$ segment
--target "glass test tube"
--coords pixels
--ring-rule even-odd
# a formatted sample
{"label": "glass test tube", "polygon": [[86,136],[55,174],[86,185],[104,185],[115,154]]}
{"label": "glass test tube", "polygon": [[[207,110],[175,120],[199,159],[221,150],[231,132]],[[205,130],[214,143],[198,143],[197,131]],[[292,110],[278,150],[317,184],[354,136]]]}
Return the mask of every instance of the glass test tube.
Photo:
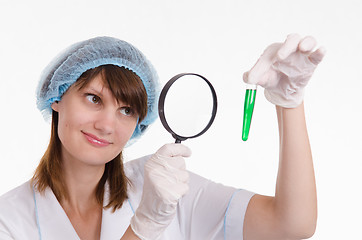
{"label": "glass test tube", "polygon": [[248,84],[246,88],[245,98],[244,105],[243,127],[242,134],[242,140],[245,141],[248,139],[251,122],[254,108],[256,95],[257,86],[255,85]]}

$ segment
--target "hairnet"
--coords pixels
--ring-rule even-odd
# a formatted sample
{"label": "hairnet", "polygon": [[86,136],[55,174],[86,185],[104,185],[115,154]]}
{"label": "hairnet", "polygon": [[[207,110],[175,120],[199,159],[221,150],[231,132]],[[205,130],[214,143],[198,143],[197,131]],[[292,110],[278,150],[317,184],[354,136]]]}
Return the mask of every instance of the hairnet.
{"label": "hairnet", "polygon": [[148,111],[146,116],[142,121],[138,123],[129,143],[133,142],[137,138],[142,135],[147,128],[157,117],[157,106],[159,87],[158,76],[153,66],[139,50],[127,42],[111,37],[98,37],[76,43],[72,45],[59,54],[44,70],[41,76],[37,91],[37,106],[46,120],[50,118],[52,113],[51,104],[56,101],[60,101],[62,96],[73,83],[87,70],[103,65],[110,64],[129,69],[138,75],[144,84],[147,94]]}

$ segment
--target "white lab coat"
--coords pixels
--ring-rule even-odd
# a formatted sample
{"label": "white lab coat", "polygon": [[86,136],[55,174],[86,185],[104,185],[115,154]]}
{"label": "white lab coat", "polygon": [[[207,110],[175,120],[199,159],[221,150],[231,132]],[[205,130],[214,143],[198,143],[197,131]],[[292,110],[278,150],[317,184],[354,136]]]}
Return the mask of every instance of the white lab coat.
{"label": "white lab coat", "polygon": [[[180,201],[178,206],[177,215],[165,231],[161,239],[183,240],[234,239],[243,239],[243,225],[245,212],[249,201],[253,193],[243,190],[239,190],[212,182],[190,172],[190,190]],[[14,189],[0,197],[0,240],[12,239],[51,240],[79,240],[77,234],[63,209],[49,187],[43,195],[35,190],[27,181],[22,185]],[[111,209],[103,210],[101,230],[101,240],[107,240],[120,239],[129,225],[130,220],[138,206],[142,195],[143,179],[143,166],[149,155],[142,158],[125,163],[125,171],[132,184],[128,191],[129,199],[124,202],[122,208],[113,213]],[[106,187],[104,201],[106,204],[109,194]]]}

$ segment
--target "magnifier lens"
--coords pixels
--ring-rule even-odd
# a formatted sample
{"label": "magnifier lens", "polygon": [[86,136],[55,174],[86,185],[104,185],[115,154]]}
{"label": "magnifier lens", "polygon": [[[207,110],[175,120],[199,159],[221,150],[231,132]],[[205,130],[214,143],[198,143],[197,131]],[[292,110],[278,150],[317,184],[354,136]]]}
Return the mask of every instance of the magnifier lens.
{"label": "magnifier lens", "polygon": [[217,99],[215,90],[209,81],[200,75],[191,73],[182,73],[184,74],[179,74],[169,80],[161,91],[159,102],[159,113],[161,122],[168,132],[170,132],[177,142],[183,141],[189,138],[197,137],[206,132],[213,122],[216,114],[217,106]]}
{"label": "magnifier lens", "polygon": [[193,75],[186,75],[181,78],[171,86],[165,98],[164,109],[166,121],[171,129],[177,134],[181,136],[193,136],[201,132],[207,125],[211,117],[213,108],[212,93],[207,83],[200,77]]}

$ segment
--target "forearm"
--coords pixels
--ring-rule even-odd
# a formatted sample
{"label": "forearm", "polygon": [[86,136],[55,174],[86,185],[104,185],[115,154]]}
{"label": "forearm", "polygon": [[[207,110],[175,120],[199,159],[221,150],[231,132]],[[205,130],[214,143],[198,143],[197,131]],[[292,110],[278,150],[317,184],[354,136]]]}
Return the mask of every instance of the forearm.
{"label": "forearm", "polygon": [[303,103],[296,108],[288,109],[276,106],[277,111],[280,139],[280,146],[279,167],[277,179],[275,199],[275,210],[281,222],[289,232],[299,235],[310,235],[314,233],[317,216],[317,204],[316,189],[314,171],[311,151],[306,126]]}

